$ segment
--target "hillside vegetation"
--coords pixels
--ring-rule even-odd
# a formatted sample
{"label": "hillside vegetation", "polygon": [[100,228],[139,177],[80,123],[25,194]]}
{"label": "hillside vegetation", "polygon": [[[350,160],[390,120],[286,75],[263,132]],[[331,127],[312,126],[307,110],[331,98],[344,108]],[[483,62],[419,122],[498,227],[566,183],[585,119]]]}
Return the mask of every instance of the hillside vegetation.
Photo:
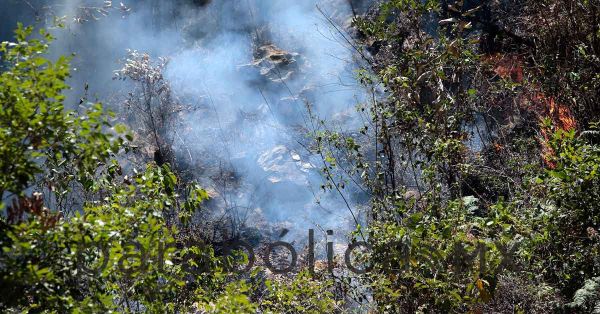
{"label": "hillside vegetation", "polygon": [[[167,59],[154,60],[133,50],[116,77],[132,81],[136,88],[127,94],[128,116],[124,118],[84,98],[74,111],[66,104],[71,59],[63,56],[51,61],[47,54],[53,39],[48,32],[18,25],[13,40],[0,45],[0,209],[0,311],[8,313],[105,313],[110,312],[203,313],[600,313],[600,18],[599,0],[448,1],[386,0],[373,4],[365,14],[354,16],[347,39],[365,66],[356,73],[370,100],[355,107],[363,122],[358,132],[341,132],[335,123],[317,118],[308,102],[305,109],[310,128],[306,149],[319,158],[325,184],[319,188],[363,200],[366,224],[358,224],[350,237],[366,249],[350,258],[369,272],[340,270],[343,257],[335,257],[335,267],[328,268],[322,260],[307,262],[302,251],[298,269],[279,275],[262,262],[240,272],[255,257],[239,247],[229,250],[211,236],[222,229],[210,212],[211,193],[197,182],[173,150],[171,129],[185,109],[163,74]],[[271,55],[281,64],[297,56],[270,45]],[[240,234],[234,241],[262,241],[259,229],[255,235]],[[360,219],[343,198],[357,224]]]}

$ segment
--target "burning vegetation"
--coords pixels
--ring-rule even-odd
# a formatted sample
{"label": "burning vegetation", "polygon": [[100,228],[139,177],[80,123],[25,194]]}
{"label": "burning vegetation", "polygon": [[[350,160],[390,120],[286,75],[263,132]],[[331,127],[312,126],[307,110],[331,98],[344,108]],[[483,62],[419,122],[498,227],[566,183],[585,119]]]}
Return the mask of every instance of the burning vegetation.
{"label": "burning vegetation", "polygon": [[582,313],[600,309],[600,210],[596,206],[600,193],[600,4],[598,0],[564,1],[435,1],[401,0],[245,1],[147,0],[132,2],[94,1],[9,0],[8,13],[0,13],[0,23],[28,17],[52,30],[32,36],[33,28],[18,26],[15,35],[0,44],[0,210],[0,307],[1,312],[314,313]]}

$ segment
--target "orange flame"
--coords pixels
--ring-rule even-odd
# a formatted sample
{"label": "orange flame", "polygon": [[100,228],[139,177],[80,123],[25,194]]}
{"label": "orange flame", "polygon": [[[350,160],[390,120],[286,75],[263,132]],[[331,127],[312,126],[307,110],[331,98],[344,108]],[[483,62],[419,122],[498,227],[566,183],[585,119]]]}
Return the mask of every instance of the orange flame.
{"label": "orange flame", "polygon": [[[523,108],[534,112],[537,117],[542,121],[547,118],[551,119],[553,125],[563,130],[568,131],[573,130],[577,128],[577,123],[570,109],[567,105],[558,103],[554,97],[547,97],[544,93],[534,90],[539,89],[535,86],[528,88],[525,85],[525,90],[522,95],[520,103]],[[516,83],[523,83],[524,75],[523,61],[520,56],[508,54],[505,55],[495,54],[486,57],[486,61],[492,65],[495,74],[504,79],[508,79]],[[555,168],[556,164],[550,160],[556,154],[548,144],[550,131],[543,127],[541,130],[542,138],[540,142],[542,150],[542,157],[548,168]]]}

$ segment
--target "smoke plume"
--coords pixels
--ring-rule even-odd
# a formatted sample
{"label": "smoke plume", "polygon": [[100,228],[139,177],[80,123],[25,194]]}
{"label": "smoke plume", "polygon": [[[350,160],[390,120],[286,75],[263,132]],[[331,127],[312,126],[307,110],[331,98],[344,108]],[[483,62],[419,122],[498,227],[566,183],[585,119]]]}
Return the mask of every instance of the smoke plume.
{"label": "smoke plume", "polygon": [[[70,102],[75,103],[85,92],[90,101],[100,101],[118,110],[128,84],[111,79],[129,49],[147,53],[153,58],[164,56],[170,59],[166,74],[179,101],[193,108],[180,115],[178,127],[172,131],[177,162],[211,191],[213,211],[227,213],[238,224],[236,232],[243,232],[244,228],[279,225],[305,236],[307,228],[343,230],[354,229],[354,223],[346,205],[338,194],[321,191],[320,158],[305,148],[311,143],[308,134],[316,128],[308,110],[316,117],[329,121],[340,131],[354,132],[360,124],[354,112],[355,105],[365,101],[364,92],[356,80],[357,61],[353,52],[330,21],[334,21],[341,30],[349,26],[353,14],[365,9],[369,1],[323,0],[291,1],[230,0],[198,1],[126,1],[122,2],[73,0],[14,2],[9,3],[2,19],[2,40],[8,39],[8,29],[14,28],[16,19],[50,28],[57,39],[52,48],[52,55],[73,55]],[[65,28],[54,28],[54,16],[64,17]],[[93,11],[95,7],[104,8],[107,12]]]}

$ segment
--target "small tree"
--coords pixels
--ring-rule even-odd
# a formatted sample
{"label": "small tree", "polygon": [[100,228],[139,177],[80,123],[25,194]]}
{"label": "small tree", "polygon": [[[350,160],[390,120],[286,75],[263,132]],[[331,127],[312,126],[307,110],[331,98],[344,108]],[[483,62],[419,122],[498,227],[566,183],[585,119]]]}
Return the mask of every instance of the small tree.
{"label": "small tree", "polygon": [[[79,115],[64,109],[62,91],[67,88],[68,62],[62,56],[55,64],[43,57],[51,37],[43,31],[39,32],[45,41],[28,38],[33,30],[19,25],[14,43],[3,42],[0,49],[5,68],[0,76],[0,170],[0,191],[3,197],[1,205],[8,212],[0,219],[0,311],[96,312],[113,310],[130,311],[143,309],[158,312],[174,311],[190,307],[194,301],[194,289],[202,285],[206,292],[221,289],[216,261],[208,248],[209,273],[196,277],[186,293],[181,263],[176,263],[176,256],[183,256],[193,248],[198,254],[200,249],[192,247],[181,250],[165,247],[177,240],[177,230],[165,224],[165,213],[174,208],[189,215],[208,195],[194,184],[189,186],[190,193],[185,201],[175,192],[176,178],[166,165],[161,167],[151,164],[143,171],[124,176],[115,156],[127,147],[128,136],[123,125],[114,126],[114,132],[107,132],[111,127],[99,104],[93,105],[85,114]],[[49,205],[46,199],[64,197],[72,192],[72,184],[78,184],[89,197],[82,207],[71,210],[76,215],[67,218]],[[46,187],[51,193],[45,197],[35,191]],[[4,199],[13,200],[11,204],[5,204]]]}
{"label": "small tree", "polygon": [[122,68],[115,73],[115,79],[128,80],[133,81],[133,90],[128,93],[125,103],[125,109],[129,114],[126,119],[128,124],[132,125],[138,134],[139,141],[146,147],[151,147],[154,160],[160,165],[166,163],[174,167],[174,157],[172,148],[173,142],[172,130],[177,123],[177,114],[184,108],[177,101],[173,94],[169,83],[163,75],[169,59],[161,57],[153,61],[148,54],[133,51],[129,51],[129,55],[125,60]]}

